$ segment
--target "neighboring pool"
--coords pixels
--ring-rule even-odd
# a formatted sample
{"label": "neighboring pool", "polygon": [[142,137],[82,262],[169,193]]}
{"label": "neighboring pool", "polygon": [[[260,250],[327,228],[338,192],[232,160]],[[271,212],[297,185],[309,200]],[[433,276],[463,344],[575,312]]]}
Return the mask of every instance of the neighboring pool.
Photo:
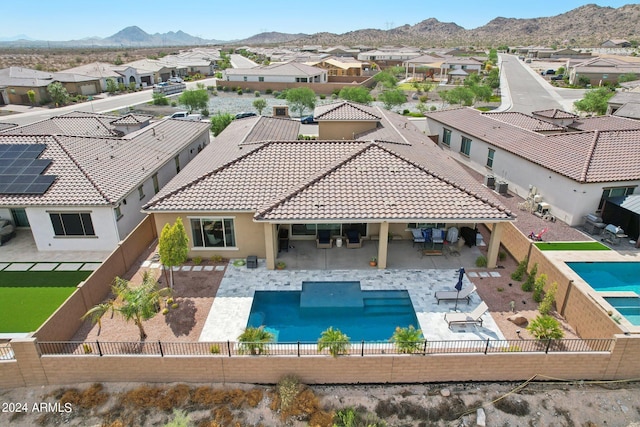
{"label": "neighboring pool", "polygon": [[257,327],[262,325],[275,335],[275,341],[284,342],[294,342],[299,341],[316,342],[323,331],[330,327],[339,329],[354,341],[388,341],[397,326],[406,327],[412,325],[418,328],[418,322],[408,292],[404,290],[361,291],[359,282],[303,282],[303,291],[256,291],[247,326]]}
{"label": "neighboring pool", "polygon": [[[631,296],[626,293],[633,292],[640,297],[640,262],[567,262],[566,264],[584,280],[596,291],[604,294],[605,300],[630,322],[634,325],[640,326],[640,298]],[[611,295],[616,292],[625,292],[619,296]]]}

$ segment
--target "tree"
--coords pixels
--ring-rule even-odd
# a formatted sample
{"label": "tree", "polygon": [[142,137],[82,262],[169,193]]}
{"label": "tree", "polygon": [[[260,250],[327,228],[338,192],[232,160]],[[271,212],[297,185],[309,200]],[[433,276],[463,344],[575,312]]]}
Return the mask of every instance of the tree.
{"label": "tree", "polygon": [[219,113],[210,118],[211,124],[211,130],[214,136],[214,137],[219,135],[233,120],[234,116],[229,113]]}
{"label": "tree", "polygon": [[351,87],[343,87],[340,91],[338,95],[341,99],[354,102],[370,105],[374,98],[370,95],[369,90],[362,86],[353,86]]}
{"label": "tree", "polygon": [[499,68],[493,67],[485,78],[485,82],[490,88],[495,90],[496,89],[500,87],[500,75]]}
{"label": "tree", "polygon": [[260,355],[268,353],[268,348],[266,344],[274,340],[274,336],[271,332],[264,330],[264,326],[257,327],[247,327],[238,337],[238,341],[240,342],[239,351],[242,354]]}
{"label": "tree", "polygon": [[338,329],[334,329],[330,327],[321,333],[321,336],[318,341],[318,351],[321,351],[327,348],[332,357],[336,357],[342,354],[346,354],[350,347],[350,339],[348,336]]}
{"label": "tree", "polygon": [[69,95],[65,87],[59,82],[53,82],[47,86],[47,91],[52,100],[56,106],[65,105],[69,102]]}
{"label": "tree", "polygon": [[407,328],[396,327],[394,333],[390,339],[400,353],[414,353],[419,351],[424,342],[424,341],[421,329],[416,329],[412,324]]}
{"label": "tree", "polygon": [[301,117],[306,108],[312,110],[315,108],[316,98],[316,94],[310,88],[304,87],[297,88],[293,88],[288,90],[286,95],[286,99],[292,111],[298,111]]}
{"label": "tree", "polygon": [[35,91],[31,90],[30,90],[26,92],[30,103],[32,106],[35,105],[36,98],[36,94]]}
{"label": "tree", "polygon": [[450,104],[458,104],[467,106],[471,106],[475,97],[474,93],[471,89],[467,87],[461,86],[448,91],[444,91],[440,92],[440,97],[446,102]]}
{"label": "tree", "polygon": [[202,88],[198,88],[184,91],[180,96],[178,100],[180,104],[184,105],[188,108],[190,112],[197,110],[206,109],[209,99],[209,95],[206,89]]}
{"label": "tree", "polygon": [[186,261],[188,253],[188,238],[181,219],[179,216],[173,225],[165,224],[161,233],[159,240],[159,249],[160,261],[165,268],[169,267],[170,277],[170,288],[173,288],[173,267],[181,264]]}
{"label": "tree", "polygon": [[266,100],[262,98],[258,98],[253,101],[253,107],[258,111],[259,115],[262,115],[262,111],[267,107],[267,102]]}
{"label": "tree", "polygon": [[374,80],[378,83],[383,85],[383,86],[387,88],[391,88],[395,87],[397,83],[397,79],[396,78],[390,71],[386,70],[378,73],[374,76]]}
{"label": "tree", "polygon": [[404,92],[400,89],[393,89],[391,90],[386,90],[381,93],[378,98],[384,105],[385,109],[390,110],[394,107],[404,104],[406,101],[406,96]]}
{"label": "tree", "polygon": [[114,64],[117,66],[122,65],[123,63],[122,59],[120,55],[117,55],[115,61],[114,59]]}
{"label": "tree", "polygon": [[162,298],[167,297],[171,294],[170,288],[160,288],[155,278],[151,276],[150,272],[146,271],[143,276],[141,285],[131,286],[130,282],[117,276],[112,287],[112,291],[115,296],[113,300],[97,305],[82,316],[82,319],[89,317],[95,322],[100,320],[105,313],[110,310],[119,314],[127,321],[133,320],[135,325],[138,327],[141,341],[146,339],[147,335],[143,326],[143,321],[153,318],[159,311]]}
{"label": "tree", "polygon": [[608,101],[615,93],[604,87],[599,87],[586,92],[584,98],[578,101],[574,102],[574,107],[579,111],[587,113],[594,113],[598,115],[605,115],[608,105]]}

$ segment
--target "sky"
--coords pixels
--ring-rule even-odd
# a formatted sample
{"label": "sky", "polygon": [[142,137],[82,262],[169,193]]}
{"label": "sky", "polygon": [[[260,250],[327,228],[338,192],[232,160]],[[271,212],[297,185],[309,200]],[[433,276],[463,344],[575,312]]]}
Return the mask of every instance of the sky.
{"label": "sky", "polygon": [[[3,23],[0,27],[0,40],[24,34],[33,39],[55,41],[80,39],[90,37],[108,37],[126,27],[135,25],[150,34],[181,30],[193,36],[219,40],[237,40],[268,31],[311,34],[321,32],[343,33],[355,30],[369,28],[386,30],[407,24],[412,25],[429,18],[435,18],[442,22],[453,22],[467,29],[481,27],[496,17],[517,18],[530,18],[554,16],[593,2],[569,0],[557,1],[483,0],[404,0],[399,2],[378,0],[325,0],[307,1],[263,0],[200,0],[111,0],[103,2],[92,0],[32,0],[25,2],[2,0]],[[634,2],[600,0],[595,4],[617,8]]]}

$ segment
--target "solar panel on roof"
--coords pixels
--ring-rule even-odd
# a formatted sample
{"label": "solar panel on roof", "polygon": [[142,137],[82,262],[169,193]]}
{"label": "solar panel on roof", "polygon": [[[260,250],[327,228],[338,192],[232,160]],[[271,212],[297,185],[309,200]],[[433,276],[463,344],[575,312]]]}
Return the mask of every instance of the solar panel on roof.
{"label": "solar panel on roof", "polygon": [[0,194],[44,194],[57,178],[53,175],[41,175],[53,161],[49,159],[43,159],[37,158],[43,153],[46,148],[46,144],[0,144]]}

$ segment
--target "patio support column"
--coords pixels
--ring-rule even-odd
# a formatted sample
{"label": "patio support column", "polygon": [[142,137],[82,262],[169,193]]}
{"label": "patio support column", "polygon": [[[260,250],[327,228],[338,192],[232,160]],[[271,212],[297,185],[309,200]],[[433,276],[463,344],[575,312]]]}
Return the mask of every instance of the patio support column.
{"label": "patio support column", "polygon": [[494,268],[497,266],[497,262],[499,250],[501,239],[501,235],[504,228],[504,224],[500,222],[493,224],[490,239],[488,246],[487,261],[487,268]]}
{"label": "patio support column", "polygon": [[383,221],[380,226],[379,238],[378,261],[378,269],[386,269],[387,262],[388,242],[389,223],[387,221]]}
{"label": "patio support column", "polygon": [[276,248],[277,242],[275,238],[276,235],[275,230],[275,224],[264,223],[265,246],[266,254],[266,268],[270,270],[274,270],[275,266]]}

